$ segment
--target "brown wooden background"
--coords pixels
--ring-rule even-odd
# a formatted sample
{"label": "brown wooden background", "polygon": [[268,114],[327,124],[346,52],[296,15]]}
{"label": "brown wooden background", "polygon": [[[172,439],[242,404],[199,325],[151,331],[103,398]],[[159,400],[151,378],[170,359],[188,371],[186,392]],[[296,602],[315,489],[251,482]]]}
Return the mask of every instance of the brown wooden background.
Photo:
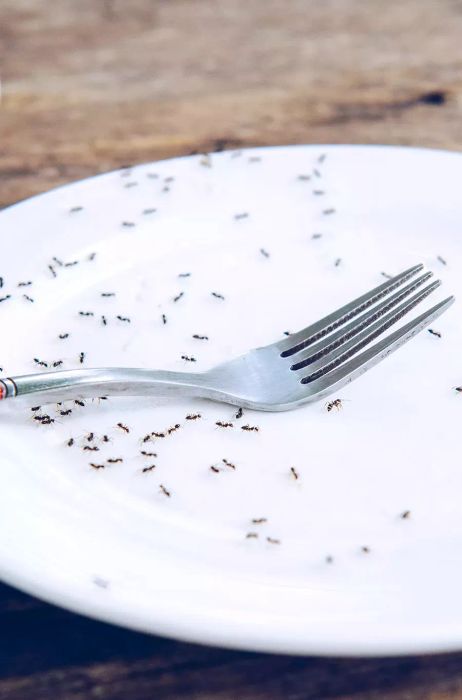
{"label": "brown wooden background", "polygon": [[[461,0],[153,0],[0,0],[0,66],[2,85],[0,112],[0,207],[56,185],[124,165],[193,152],[254,145],[315,142],[386,143],[460,148],[462,144],[462,4]],[[445,700],[462,699],[462,655],[379,660],[324,660],[256,655],[205,648],[140,635],[81,618],[0,586],[0,700],[87,699],[288,700]]]}

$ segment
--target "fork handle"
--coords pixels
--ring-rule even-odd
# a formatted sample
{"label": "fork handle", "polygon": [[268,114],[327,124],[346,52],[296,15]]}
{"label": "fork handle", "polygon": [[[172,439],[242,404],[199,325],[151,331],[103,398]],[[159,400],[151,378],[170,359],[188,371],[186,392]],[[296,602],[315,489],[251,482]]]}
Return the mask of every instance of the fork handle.
{"label": "fork handle", "polygon": [[0,379],[0,400],[18,397],[25,397],[26,403],[30,405],[101,396],[169,396],[175,395],[211,397],[212,390],[209,382],[210,376],[206,373],[190,373],[132,368],[94,368],[88,369],[64,370],[9,377]]}

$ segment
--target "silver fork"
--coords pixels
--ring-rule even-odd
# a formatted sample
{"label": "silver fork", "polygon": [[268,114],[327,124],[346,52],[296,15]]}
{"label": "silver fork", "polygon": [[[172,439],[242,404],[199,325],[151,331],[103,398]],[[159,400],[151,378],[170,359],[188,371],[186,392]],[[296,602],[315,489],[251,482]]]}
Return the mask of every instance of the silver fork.
{"label": "silver fork", "polygon": [[374,340],[389,329],[440,285],[439,280],[422,287],[432,275],[430,271],[419,275],[424,265],[416,265],[304,329],[270,345],[256,349],[202,373],[191,373],[131,368],[104,368],[68,370],[4,378],[0,382],[0,399],[25,396],[31,404],[99,396],[168,396],[179,395],[205,398],[249,408],[271,411],[282,411],[325,397],[350,382],[405,343],[444,312],[455,301],[452,295],[373,345]]}

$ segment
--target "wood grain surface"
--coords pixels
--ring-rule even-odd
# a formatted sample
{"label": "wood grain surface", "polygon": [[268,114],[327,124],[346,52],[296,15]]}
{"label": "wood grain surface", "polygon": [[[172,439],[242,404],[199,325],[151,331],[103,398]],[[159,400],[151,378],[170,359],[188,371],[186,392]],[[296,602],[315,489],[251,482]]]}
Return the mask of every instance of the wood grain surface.
{"label": "wood grain surface", "polygon": [[[66,182],[121,166],[182,154],[243,146],[288,143],[394,143],[459,149],[462,143],[462,1],[453,0],[205,0],[0,0],[0,66],[2,85],[0,112],[0,207]],[[264,700],[447,700],[462,699],[462,654],[368,660],[307,659],[217,650],[144,636],[80,617],[45,604],[0,585],[0,700],[107,700]]]}

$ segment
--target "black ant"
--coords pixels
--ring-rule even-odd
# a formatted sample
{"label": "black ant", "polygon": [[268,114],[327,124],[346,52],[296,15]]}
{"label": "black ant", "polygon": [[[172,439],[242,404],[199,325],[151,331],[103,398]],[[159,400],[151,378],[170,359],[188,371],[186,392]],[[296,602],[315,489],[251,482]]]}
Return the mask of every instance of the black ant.
{"label": "black ant", "polygon": [[88,257],[88,260],[91,261],[93,261],[94,260],[96,256],[96,252],[91,253]]}
{"label": "black ant", "polygon": [[168,436],[169,435],[171,434],[180,428],[181,427],[180,424],[175,424],[175,425],[167,429]]}
{"label": "black ant", "polygon": [[84,311],[78,311],[79,315],[85,317],[90,317],[94,316],[94,312]]}
{"label": "black ant", "polygon": [[219,467],[218,469],[215,465],[211,465],[213,466],[210,466],[210,470],[211,470],[216,473],[219,473],[220,472]]}
{"label": "black ant", "polygon": [[104,292],[100,294],[102,295],[100,296],[105,297],[111,297],[115,296],[115,294],[114,292],[108,293],[110,292]]}
{"label": "black ant", "polygon": [[250,431],[259,432],[259,427],[257,426],[251,426],[247,424],[248,425],[241,426],[241,429],[245,431]]}
{"label": "black ant", "polygon": [[74,400],[74,404],[78,405],[82,407],[86,406],[85,405],[84,401],[80,400]]}
{"label": "black ant", "polygon": [[69,337],[69,333],[65,333],[63,334],[59,334],[59,339],[65,339]]}
{"label": "black ant", "polygon": [[235,415],[235,419],[240,419],[243,415],[243,408],[241,407],[239,407]]}
{"label": "black ant", "polygon": [[123,227],[127,227],[127,228],[136,226],[134,222],[124,221],[123,220],[122,225]]}
{"label": "black ant", "polygon": [[55,368],[60,366],[64,363],[63,362],[62,360],[58,360],[58,361],[53,362],[53,365],[51,365]]}
{"label": "black ant", "polygon": [[146,435],[142,438],[142,443],[146,443],[151,440],[151,433],[150,433]]}
{"label": "black ant", "polygon": [[[142,469],[142,473],[146,473],[151,471],[155,469],[156,467],[156,465],[154,464],[151,465]],[[170,493],[169,493],[165,495],[170,495]]]}
{"label": "black ant", "polygon": [[66,410],[60,411],[60,415],[65,416],[70,415],[72,412],[71,408]]}
{"label": "black ant", "polygon": [[253,518],[251,521],[252,523],[257,524],[262,524],[267,522],[268,520],[268,519],[263,517],[261,518]]}
{"label": "black ant", "polygon": [[123,459],[121,458],[108,458],[107,461],[109,463],[122,463],[123,461]]}
{"label": "black ant", "polygon": [[36,407],[31,407],[31,409],[30,410],[34,412],[40,410],[41,406],[34,406]]}
{"label": "black ant", "polygon": [[86,437],[87,441],[89,442],[93,441],[93,440],[95,436],[93,432],[90,432]]}
{"label": "black ant", "polygon": [[370,553],[371,550],[370,549],[368,546],[362,546],[361,549],[362,552],[366,554]]}
{"label": "black ant", "polygon": [[335,213],[336,210],[333,208],[329,208],[322,211],[323,215],[330,215],[334,213]]}
{"label": "black ant", "polygon": [[157,438],[165,438],[165,433],[157,432],[152,432],[151,435]]}
{"label": "black ant", "polygon": [[248,218],[249,214],[245,212],[241,213],[239,213],[235,215],[234,214],[234,219],[237,220],[241,220],[247,218]]}
{"label": "black ant", "polygon": [[81,206],[76,206],[69,209],[69,213],[75,213],[79,212],[83,210],[83,207]]}
{"label": "black ant", "polygon": [[117,423],[117,427],[118,427],[126,433],[129,433],[130,431],[130,429],[125,425],[121,423]]}
{"label": "black ant", "polygon": [[429,333],[440,338],[442,337],[442,334],[439,332],[429,328],[430,329],[427,329]]}
{"label": "black ant", "polygon": [[104,469],[105,467],[105,465],[104,464],[100,464],[90,463],[90,466],[95,469]]}
{"label": "black ant", "polygon": [[400,519],[408,519],[410,517],[411,513],[411,511],[409,510],[405,510],[405,511],[401,513],[400,517],[402,518]]}
{"label": "black ant", "polygon": [[129,317],[125,317],[120,315],[117,315],[116,318],[121,321],[124,322],[131,323],[131,319]]}
{"label": "black ant", "polygon": [[191,276],[191,273],[181,273],[177,276],[181,278],[186,278]]}
{"label": "black ant", "polygon": [[99,447],[97,446],[93,446],[85,445],[83,448],[84,451],[99,451]]}
{"label": "black ant", "polygon": [[201,414],[197,413],[198,414],[189,414],[186,416],[186,420],[196,420],[201,418]]}
{"label": "black ant", "polygon": [[195,339],[204,340],[209,340],[208,336],[204,335],[193,334],[195,335],[191,336]]}
{"label": "black ant", "polygon": [[171,493],[161,484],[159,487],[160,491],[165,495],[168,497],[172,496],[171,495]]}
{"label": "black ant", "polygon": [[[19,287],[23,287],[30,286],[33,284],[32,281],[29,281],[25,282],[19,282],[17,286]],[[1,285],[0,283],[0,287],[4,286],[3,285],[3,281]]]}
{"label": "black ant", "polygon": [[266,538],[267,542],[268,542],[272,544],[280,544],[280,541],[281,540],[270,537],[268,537]]}
{"label": "black ant", "polygon": [[193,356],[182,355],[181,358],[182,359],[189,362],[195,362],[197,361],[196,358],[192,357]]}
{"label": "black ant", "polygon": [[55,279],[57,276],[57,274],[53,266],[52,265],[48,265],[48,268],[52,274]]}
{"label": "black ant", "polygon": [[80,352],[79,357],[79,363],[82,364],[84,363],[85,358],[85,354],[84,352]]}
{"label": "black ant", "polygon": [[64,267],[69,267],[74,266],[80,263],[77,262],[79,261],[72,261],[64,264]]}
{"label": "black ant", "polygon": [[246,538],[248,539],[253,538],[258,538],[258,533],[252,532],[250,532],[246,534]]}
{"label": "black ant", "polygon": [[342,400],[338,398],[334,400],[327,403],[326,406],[328,412],[329,412],[334,408],[338,409],[339,411],[342,407]]}
{"label": "black ant", "polygon": [[162,319],[164,326],[167,322],[167,318],[165,314],[162,314]]}
{"label": "black ant", "polygon": [[178,294],[178,295],[173,298],[173,302],[177,302],[178,301],[184,296],[184,292],[183,291]]}
{"label": "black ant", "polygon": [[225,465],[234,470],[236,469],[235,465],[228,461],[227,459],[223,458],[222,461]]}
{"label": "black ant", "polygon": [[24,298],[30,302],[34,303],[34,299],[27,295],[28,294],[23,294],[23,298]]}
{"label": "black ant", "polygon": [[228,422],[217,421],[215,424],[219,427],[227,428],[230,427],[234,427],[233,424],[234,423]]}
{"label": "black ant", "polygon": [[443,265],[447,265],[447,263],[445,259],[438,255],[437,258]]}
{"label": "black ant", "polygon": [[142,215],[148,215],[156,212],[157,211],[156,208],[147,208],[149,209],[144,209],[142,213],[144,214]]}
{"label": "black ant", "polygon": [[215,292],[211,292],[211,295],[218,299],[223,300],[226,298],[224,296],[220,294]]}
{"label": "black ant", "polygon": [[144,451],[145,450],[141,450],[141,455],[148,457],[157,457],[157,453]]}
{"label": "black ant", "polygon": [[74,444],[74,438],[71,437],[67,442],[68,443],[66,443],[68,447],[72,447]]}
{"label": "black ant", "polygon": [[40,366],[47,367],[49,366],[48,363],[45,362],[38,359],[39,358],[34,358],[34,362]]}
{"label": "black ant", "polygon": [[49,425],[55,422],[55,419],[54,419],[49,416],[46,416],[42,419],[41,424],[44,425]]}
{"label": "black ant", "polygon": [[261,248],[260,251],[260,252],[265,258],[269,258],[270,256],[270,255],[265,249]]}
{"label": "black ant", "polygon": [[109,439],[108,435],[103,435],[102,441],[106,443],[110,442],[110,437]]}
{"label": "black ant", "polygon": [[105,316],[103,314],[101,317],[102,324],[105,326],[107,325],[107,320]]}
{"label": "black ant", "polygon": [[295,480],[297,480],[299,479],[299,475],[295,468],[291,466],[290,471]]}

